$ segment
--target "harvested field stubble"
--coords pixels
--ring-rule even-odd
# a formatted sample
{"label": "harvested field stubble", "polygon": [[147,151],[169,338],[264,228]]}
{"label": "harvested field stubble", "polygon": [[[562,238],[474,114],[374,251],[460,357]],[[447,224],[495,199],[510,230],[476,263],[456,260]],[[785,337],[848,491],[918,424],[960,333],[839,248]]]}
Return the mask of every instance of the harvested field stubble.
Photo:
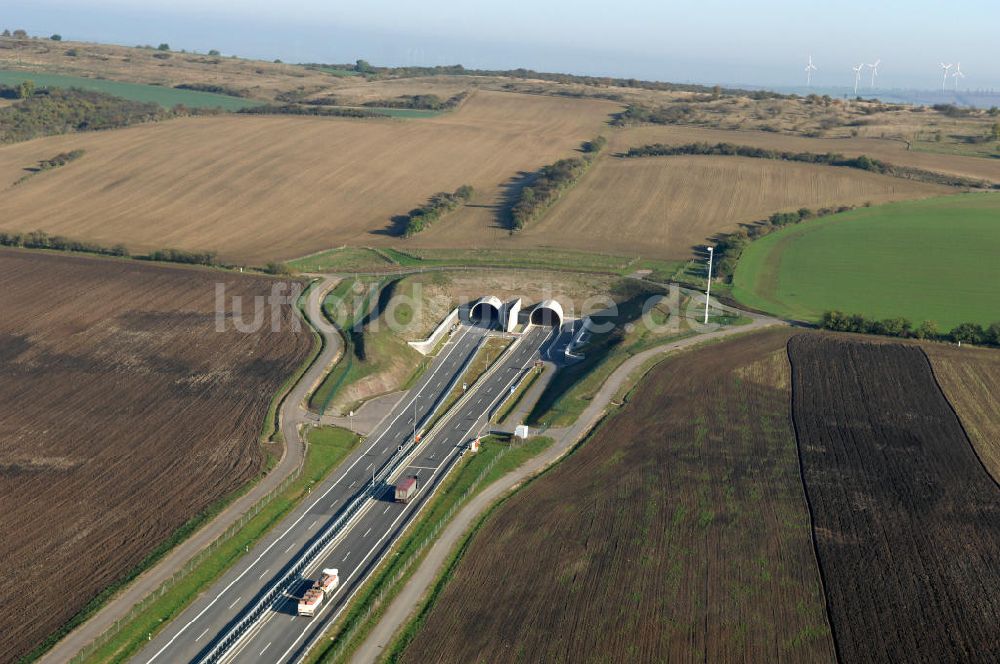
{"label": "harvested field stubble", "polygon": [[[45,138],[0,148],[0,183],[17,180],[25,166],[69,149],[86,149],[87,159],[6,192],[0,230],[29,232],[36,229],[103,244],[124,243],[134,254],[167,247],[196,251],[215,250],[224,262],[261,265],[270,260],[293,258],[340,245],[400,244],[391,219],[438,191],[470,184],[478,192],[474,204],[498,197],[501,185],[520,171],[530,171],[569,154],[582,140],[594,134],[617,106],[608,102],[580,101],[482,91],[468,99],[459,110],[432,119],[407,121],[295,117],[235,116],[181,119],[112,131]],[[455,228],[458,220],[450,217],[422,235]]]}
{"label": "harvested field stubble", "polygon": [[953,191],[946,187],[832,166],[721,156],[677,156],[642,159],[604,158],[544,217],[517,234],[512,241],[525,246],[540,245],[561,246],[584,250],[598,246],[608,252],[633,252],[661,258],[689,259],[694,246],[702,245],[716,233],[734,231],[742,224],[758,221],[777,211],[878,203],[939,195]]}
{"label": "harvested field stubble", "polygon": [[951,346],[942,344],[928,344],[924,349],[931,361],[935,376],[946,397],[955,409],[981,460],[993,477],[1000,483],[1000,351]]}
{"label": "harvested field stubble", "polygon": [[[189,519],[246,483],[264,468],[264,452],[257,439],[270,399],[288,375],[304,360],[313,342],[307,330],[295,334],[286,323],[276,334],[268,323],[260,333],[215,332],[215,281],[226,282],[228,295],[242,295],[245,301],[270,292],[272,280],[208,271],[166,267],[121,260],[108,260],[0,249],[0,463],[0,558],[3,562],[0,586],[0,661],[15,661],[56,630],[102,590],[123,577]],[[283,319],[295,315],[284,305]]]}
{"label": "harvested field stubble", "polygon": [[666,361],[645,379],[628,405],[561,464],[501,505],[477,532],[400,659],[405,662],[635,661],[708,662],[768,661],[773,662],[832,661],[834,656],[800,479],[789,410],[789,369],[785,348],[789,331],[762,333]]}
{"label": "harvested field stubble", "polygon": [[788,344],[793,380],[793,412],[834,635],[842,662],[996,662],[1000,655],[1000,529],[1000,488],[977,459],[955,414],[936,385],[927,358],[919,348],[894,344],[872,344],[823,336],[795,336]]}

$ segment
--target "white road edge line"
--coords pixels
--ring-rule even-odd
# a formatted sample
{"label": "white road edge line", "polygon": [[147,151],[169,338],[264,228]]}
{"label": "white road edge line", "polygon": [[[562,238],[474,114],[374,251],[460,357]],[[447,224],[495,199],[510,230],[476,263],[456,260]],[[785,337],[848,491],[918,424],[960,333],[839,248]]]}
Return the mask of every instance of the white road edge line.
{"label": "white road edge line", "polygon": [[[220,599],[237,583],[286,535],[331,491],[342,481],[353,468],[383,437],[419,396],[419,391],[410,401],[378,436],[371,443],[364,454],[360,455],[329,488],[325,491],[305,510],[301,516],[297,519],[249,565],[191,620],[180,628],[162,647],[147,660],[147,664],[153,662],[168,648],[192,625],[196,622]],[[461,336],[451,348],[431,374],[430,379],[447,363],[447,359],[459,343],[473,328],[467,327],[461,332]]]}

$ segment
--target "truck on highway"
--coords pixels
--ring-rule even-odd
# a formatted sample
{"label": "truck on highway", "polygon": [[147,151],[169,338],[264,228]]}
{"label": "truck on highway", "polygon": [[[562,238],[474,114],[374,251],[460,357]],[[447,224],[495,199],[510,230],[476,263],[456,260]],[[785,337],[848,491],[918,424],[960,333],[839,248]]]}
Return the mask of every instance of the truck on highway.
{"label": "truck on highway", "polygon": [[400,481],[396,486],[394,496],[396,502],[407,504],[409,501],[417,491],[417,477],[407,477]]}
{"label": "truck on highway", "polygon": [[325,597],[323,591],[315,587],[311,587],[305,593],[298,603],[297,612],[299,616],[313,617],[321,606]]}
{"label": "truck on highway", "polygon": [[339,585],[339,576],[338,569],[324,569],[319,580],[315,582],[305,593],[298,603],[297,611],[298,615],[310,617],[314,616],[323,602]]}
{"label": "truck on highway", "polygon": [[324,569],[320,578],[316,583],[314,587],[323,591],[325,595],[328,595],[339,586],[339,576],[338,569],[333,568],[331,569]]}

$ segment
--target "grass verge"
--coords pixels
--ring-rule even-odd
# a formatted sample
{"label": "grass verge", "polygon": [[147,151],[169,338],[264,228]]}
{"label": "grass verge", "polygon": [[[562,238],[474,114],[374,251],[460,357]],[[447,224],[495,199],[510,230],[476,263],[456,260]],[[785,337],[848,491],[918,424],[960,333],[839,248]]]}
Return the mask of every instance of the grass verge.
{"label": "grass verge", "polygon": [[290,261],[289,266],[302,272],[398,272],[431,268],[512,267],[613,274],[623,276],[642,270],[650,271],[647,278],[658,281],[666,281],[686,262],[553,249],[525,249],[513,250],[491,249],[434,249],[341,247]]}
{"label": "grass verge", "polygon": [[494,422],[501,424],[514,412],[526,394],[541,376],[545,369],[533,369],[527,379],[522,380],[513,393],[508,396],[497,410],[497,414],[494,418]]}
{"label": "grass verge", "polygon": [[348,609],[335,623],[322,642],[322,647],[313,651],[305,660],[312,664],[345,661],[360,645],[381,617],[392,600],[417,568],[427,551],[428,545],[461,506],[489,485],[543,451],[553,443],[552,439],[544,437],[533,438],[518,446],[491,436],[483,439],[480,452],[474,455],[467,455],[430,500],[420,515],[371,577],[366,581]]}
{"label": "grass verge", "polygon": [[323,427],[309,431],[306,457],[302,471],[285,489],[264,505],[231,536],[210,546],[206,553],[197,563],[182,573],[168,589],[157,591],[157,596],[128,621],[118,627],[117,632],[100,646],[75,661],[93,663],[124,660],[138,651],[147,640],[181,612],[205,588],[217,579],[269,530],[289,513],[308,492],[309,488],[328,474],[343,460],[360,439],[354,433],[335,427]]}

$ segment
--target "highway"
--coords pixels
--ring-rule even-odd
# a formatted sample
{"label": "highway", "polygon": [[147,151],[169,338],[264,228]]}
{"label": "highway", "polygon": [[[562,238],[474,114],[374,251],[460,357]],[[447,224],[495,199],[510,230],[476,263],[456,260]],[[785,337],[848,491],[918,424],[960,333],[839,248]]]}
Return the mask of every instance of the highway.
{"label": "highway", "polygon": [[[309,497],[226,574],[166,628],[133,661],[142,663],[196,661],[208,653],[216,641],[276,582],[348,503],[369,490],[373,472],[380,470],[430,417],[475,353],[488,330],[463,323],[419,381],[367,439],[330,478],[314,487]],[[325,549],[317,562],[304,573],[309,579],[316,578],[323,567],[340,569],[341,586],[314,619],[296,616],[297,598],[308,582],[277,602],[255,629],[242,639],[226,661],[294,661],[346,603],[347,599],[417,511],[463,449],[464,444],[488,423],[486,413],[499,401],[519,375],[536,359],[552,331],[547,328],[529,328],[506,358],[460,402],[456,410],[442,421],[434,435],[423,441],[399,476],[415,475],[421,480],[417,497],[406,506],[391,501],[391,479],[376,496],[365,500],[360,511],[351,517],[347,527]]]}

